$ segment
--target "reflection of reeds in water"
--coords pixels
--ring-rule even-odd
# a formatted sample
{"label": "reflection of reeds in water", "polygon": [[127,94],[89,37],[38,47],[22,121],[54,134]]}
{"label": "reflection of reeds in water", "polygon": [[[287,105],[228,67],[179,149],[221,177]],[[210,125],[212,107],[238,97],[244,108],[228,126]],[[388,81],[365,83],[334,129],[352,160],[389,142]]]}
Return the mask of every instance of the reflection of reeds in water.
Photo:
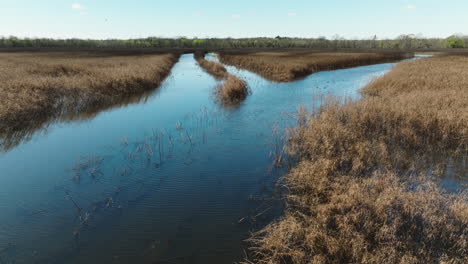
{"label": "reflection of reeds in water", "polygon": [[119,105],[123,105],[141,100],[141,95],[153,90],[164,80],[177,60],[178,55],[173,54],[134,56],[102,55],[79,53],[36,53],[2,53],[0,57],[0,75],[3,81],[0,85],[0,146],[5,149],[11,148],[49,122],[56,120],[73,120],[91,117],[100,111]]}
{"label": "reflection of reeds in water", "polygon": [[28,127],[24,126],[21,130],[15,131],[0,132],[0,151],[7,151],[15,147],[23,142],[26,142],[30,140],[35,133],[47,133],[48,126],[56,122],[77,122],[89,120],[95,118],[99,113],[117,108],[124,107],[133,104],[137,104],[147,100],[151,96],[155,94],[158,90],[155,91],[147,91],[141,94],[132,95],[126,98],[122,98],[122,101],[121,101],[111,105],[106,105],[94,106],[88,109],[83,109],[78,112],[62,113],[58,115],[39,117],[32,122],[28,123]]}
{"label": "reflection of reeds in water", "polygon": [[85,157],[87,158],[82,158],[78,160],[74,167],[73,166],[72,170],[74,173],[73,179],[76,183],[80,183],[81,181],[81,177],[84,173],[88,175],[92,178],[96,180],[97,176],[102,175],[102,173],[100,167],[104,160],[104,158],[102,157]]}
{"label": "reflection of reeds in water", "polygon": [[[69,254],[79,254],[79,251],[87,237],[96,233],[101,228],[107,228],[108,222],[114,220],[119,215],[121,211],[138,204],[154,194],[162,186],[171,174],[164,173],[164,165],[172,166],[176,162],[183,166],[191,166],[196,160],[197,148],[201,146],[201,142],[208,141],[217,130],[219,115],[226,112],[217,108],[211,110],[203,108],[198,112],[190,115],[178,122],[180,126],[178,131],[175,125],[169,130],[153,129],[149,134],[139,139],[124,137],[118,139],[115,146],[106,146],[104,150],[112,152],[86,157],[80,157],[69,171],[80,176],[79,182],[69,181],[63,185],[57,186],[56,190],[65,191],[66,206],[70,206],[74,213],[73,223],[70,227],[69,234],[74,243],[73,249],[65,245],[63,251],[75,250]],[[259,223],[260,218],[269,211],[262,213],[268,206],[253,211],[246,222],[253,223]],[[57,216],[58,212],[53,212],[53,209],[45,208],[52,213],[42,216],[47,217]],[[184,143],[173,138],[178,132],[183,139]],[[99,188],[91,192],[95,188]]]}

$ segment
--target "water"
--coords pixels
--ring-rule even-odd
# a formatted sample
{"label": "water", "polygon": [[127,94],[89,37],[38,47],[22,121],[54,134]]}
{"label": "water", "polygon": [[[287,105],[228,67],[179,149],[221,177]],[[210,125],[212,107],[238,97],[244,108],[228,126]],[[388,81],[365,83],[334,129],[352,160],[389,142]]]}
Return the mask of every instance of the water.
{"label": "water", "polygon": [[274,184],[283,171],[272,166],[274,155],[279,153],[285,128],[293,126],[299,104],[309,108],[319,103],[321,95],[359,97],[358,90],[370,80],[390,70],[395,64],[389,63],[318,73],[298,81],[278,84],[267,81],[252,73],[228,66],[228,70],[248,81],[252,94],[239,107],[225,108],[215,102],[214,91],[217,82],[198,67],[191,54],[183,55],[164,84],[153,93],[144,96],[140,102],[104,111],[80,121],[60,122],[49,125],[45,131],[33,133],[32,137],[0,155],[0,262],[7,263],[230,263],[244,259],[245,240],[251,231],[260,229],[281,213],[281,204],[276,198],[278,189]]}

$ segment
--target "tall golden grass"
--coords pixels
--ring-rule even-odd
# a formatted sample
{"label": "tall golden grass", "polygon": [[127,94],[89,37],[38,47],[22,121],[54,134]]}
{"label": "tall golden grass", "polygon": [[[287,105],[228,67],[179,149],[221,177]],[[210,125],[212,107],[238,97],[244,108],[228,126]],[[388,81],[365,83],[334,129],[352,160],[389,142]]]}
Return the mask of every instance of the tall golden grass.
{"label": "tall golden grass", "polygon": [[218,85],[216,91],[216,96],[220,103],[226,106],[231,106],[236,105],[242,102],[246,98],[249,93],[247,83],[243,80],[233,75],[228,73],[225,67],[221,63],[205,60],[205,53],[195,53],[194,56],[198,63],[203,69],[214,77],[219,80],[223,80],[223,82]]}
{"label": "tall golden grass", "polygon": [[386,62],[404,59],[412,54],[395,52],[377,53],[350,53],[336,52],[332,53],[322,52],[257,52],[253,53],[231,52],[220,52],[220,62],[230,65],[245,69],[256,73],[269,80],[279,82],[286,82],[298,79],[319,71],[331,70]]}
{"label": "tall golden grass", "polygon": [[227,74],[227,70],[226,69],[222,64],[211,61],[206,60],[205,58],[205,54],[203,53],[195,53],[194,56],[199,65],[207,72],[217,79],[219,80],[225,78]]}
{"label": "tall golden grass", "polygon": [[252,240],[255,263],[468,263],[468,191],[455,194],[447,193],[437,186],[437,176],[447,172],[448,164],[461,157],[462,175],[467,177],[466,160],[468,152],[468,57],[450,56],[401,63],[388,74],[374,81],[362,90],[363,100],[341,102],[335,99],[330,99],[308,119],[303,112],[296,128],[292,131],[287,148],[290,155],[297,158],[298,163],[283,180],[288,190],[288,208],[284,217],[253,236]]}
{"label": "tall golden grass", "polygon": [[223,83],[218,86],[216,92],[218,98],[222,104],[227,105],[236,105],[242,102],[246,98],[249,93],[247,83],[243,80],[233,75],[228,74]]}
{"label": "tall golden grass", "polygon": [[0,53],[0,107],[0,134],[11,134],[23,129],[36,126],[37,122],[61,115],[65,113],[80,112],[90,108],[113,105],[130,96],[156,88],[162,82],[178,59],[178,54],[142,55],[127,55],[121,56],[110,53],[54,53]]}

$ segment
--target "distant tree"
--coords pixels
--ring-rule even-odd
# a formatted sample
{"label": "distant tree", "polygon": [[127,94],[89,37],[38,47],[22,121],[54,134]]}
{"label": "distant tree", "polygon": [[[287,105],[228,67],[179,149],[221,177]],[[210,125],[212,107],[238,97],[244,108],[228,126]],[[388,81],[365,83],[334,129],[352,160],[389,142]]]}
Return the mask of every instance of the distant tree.
{"label": "distant tree", "polygon": [[371,48],[388,49],[428,49],[459,48],[464,47],[468,41],[468,37],[464,36],[455,35],[446,39],[435,38],[427,39],[420,35],[402,35],[396,39],[377,39],[377,35],[366,39],[346,39],[338,35],[334,35],[329,40],[325,37],[311,38],[295,38],[278,36],[274,38],[259,37],[257,38],[203,38],[205,39],[183,37],[171,38],[152,37],[136,39],[108,39],[104,40],[82,39],[57,39],[39,38],[35,39],[31,38],[18,38],[13,36],[5,37],[0,37],[0,48],[31,47],[47,47],[51,48],[58,47],[99,48],[211,48],[215,49],[232,48],[285,48],[338,49],[367,49]]}
{"label": "distant tree", "polygon": [[463,39],[461,38],[452,36],[447,39],[447,46],[450,48],[464,48],[465,44]]}

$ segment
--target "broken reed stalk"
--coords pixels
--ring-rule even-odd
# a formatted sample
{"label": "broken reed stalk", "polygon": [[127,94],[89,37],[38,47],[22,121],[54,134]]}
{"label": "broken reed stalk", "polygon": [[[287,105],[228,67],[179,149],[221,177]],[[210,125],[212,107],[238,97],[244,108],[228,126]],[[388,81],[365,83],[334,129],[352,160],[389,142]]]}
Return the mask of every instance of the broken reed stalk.
{"label": "broken reed stalk", "polygon": [[185,130],[186,134],[188,139],[189,139],[191,145],[193,145],[192,138],[189,134],[186,128]]}

